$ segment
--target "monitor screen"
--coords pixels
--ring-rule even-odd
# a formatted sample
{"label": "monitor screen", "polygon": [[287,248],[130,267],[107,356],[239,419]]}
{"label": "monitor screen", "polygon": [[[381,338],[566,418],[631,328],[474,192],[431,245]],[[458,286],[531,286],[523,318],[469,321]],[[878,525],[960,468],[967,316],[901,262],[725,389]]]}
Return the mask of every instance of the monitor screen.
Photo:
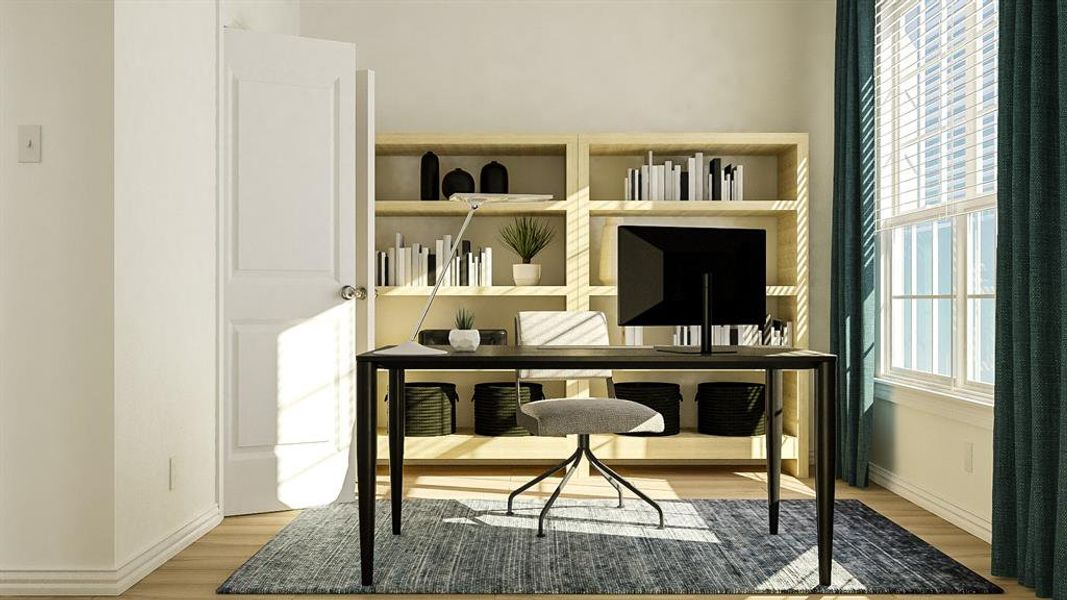
{"label": "monitor screen", "polygon": [[639,326],[697,325],[702,323],[703,303],[703,278],[705,273],[711,273],[712,320],[714,325],[763,325],[766,314],[766,231],[756,229],[639,226],[623,225],[618,229],[618,325]]}

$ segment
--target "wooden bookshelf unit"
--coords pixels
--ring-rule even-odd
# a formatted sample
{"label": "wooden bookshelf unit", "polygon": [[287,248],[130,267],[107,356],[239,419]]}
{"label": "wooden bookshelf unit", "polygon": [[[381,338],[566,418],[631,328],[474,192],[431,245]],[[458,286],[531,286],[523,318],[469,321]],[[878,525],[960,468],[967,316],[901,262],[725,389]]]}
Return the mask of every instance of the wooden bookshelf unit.
{"label": "wooden bookshelf unit", "polygon": [[[510,192],[552,194],[554,201],[487,205],[476,213],[466,237],[475,246],[493,246],[494,287],[442,287],[424,327],[449,329],[457,307],[468,307],[476,313],[476,328],[505,328],[514,342],[513,317],[518,310],[602,310],[615,323],[616,287],[601,282],[599,271],[600,234],[606,223],[696,225],[764,228],[768,233],[768,314],[793,323],[794,346],[808,348],[808,134],[799,133],[444,134],[384,133],[376,137],[376,248],[390,247],[395,231],[402,231],[407,239],[425,244],[457,230],[467,206],[456,202],[419,200],[419,159],[428,150],[439,155],[441,176],[459,166],[478,179],[481,166],[495,159],[509,168]],[[763,381],[762,371],[710,372],[653,372],[615,371],[615,381],[671,381],[682,385],[682,434],[664,437],[593,436],[599,457],[622,463],[661,464],[747,464],[765,459],[763,436],[735,438],[703,435],[694,431],[696,421],[695,386],[702,381]],[[429,464],[501,464],[544,463],[561,459],[574,450],[572,441],[552,438],[485,437],[473,434],[472,389],[479,382],[514,381],[510,371],[409,372],[408,381],[450,381],[458,385],[457,435],[406,439],[408,461]],[[646,162],[650,150],[658,160],[701,152],[745,167],[745,201],[623,201],[625,171]],[[513,286],[510,267],[517,260],[497,238],[498,228],[516,216],[542,216],[557,232],[556,239],[536,260],[544,269],[540,286]],[[810,382],[807,373],[783,373],[784,440],[782,468],[796,476],[808,476],[810,445]],[[405,341],[431,287],[377,288],[375,346]],[[546,384],[546,395],[605,394],[601,383]],[[646,328],[645,343],[670,343],[669,328]],[[379,428],[386,426],[385,377],[382,373]],[[379,456],[388,457],[384,431],[379,437]],[[612,343],[622,343],[622,328],[612,326]]]}

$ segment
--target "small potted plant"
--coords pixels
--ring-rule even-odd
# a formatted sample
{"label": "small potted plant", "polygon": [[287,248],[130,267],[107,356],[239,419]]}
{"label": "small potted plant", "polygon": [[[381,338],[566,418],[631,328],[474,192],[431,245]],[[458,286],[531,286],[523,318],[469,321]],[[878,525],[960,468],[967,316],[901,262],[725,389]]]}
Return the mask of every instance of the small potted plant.
{"label": "small potted plant", "polygon": [[454,350],[461,352],[472,352],[476,350],[480,343],[480,332],[474,328],[474,321],[475,317],[474,313],[464,308],[460,308],[455,315],[455,328],[449,331],[448,337],[449,343]]}
{"label": "small potted plant", "polygon": [[500,233],[501,241],[509,247],[522,260],[521,264],[513,264],[513,277],[516,286],[533,286],[539,284],[541,275],[541,265],[532,263],[533,258],[551,243],[555,235],[554,231],[545,221],[529,217],[519,217],[504,227]]}

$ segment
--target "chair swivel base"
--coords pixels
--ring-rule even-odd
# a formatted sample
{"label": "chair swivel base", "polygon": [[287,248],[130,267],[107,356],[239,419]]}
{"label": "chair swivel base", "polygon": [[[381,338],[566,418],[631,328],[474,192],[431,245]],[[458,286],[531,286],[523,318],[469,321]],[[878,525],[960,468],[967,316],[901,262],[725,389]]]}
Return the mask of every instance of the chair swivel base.
{"label": "chair swivel base", "polygon": [[555,465],[509,494],[507,508],[507,515],[513,515],[513,502],[518,495],[561,470],[567,469],[562,479],[540,512],[537,537],[545,537],[545,524],[548,513],[584,456],[596,470],[601,473],[618,494],[618,507],[623,507],[623,487],[627,488],[657,511],[659,520],[658,529],[664,529],[664,515],[660,506],[632,484],[599,460],[591,451],[588,434],[578,434],[578,448],[572,455],[560,463]]}

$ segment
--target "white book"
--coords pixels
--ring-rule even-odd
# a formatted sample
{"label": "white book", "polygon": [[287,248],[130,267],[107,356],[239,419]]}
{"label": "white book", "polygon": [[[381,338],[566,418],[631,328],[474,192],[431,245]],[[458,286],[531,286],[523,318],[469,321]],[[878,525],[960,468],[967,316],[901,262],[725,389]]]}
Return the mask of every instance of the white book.
{"label": "white book", "polygon": [[652,200],[660,201],[664,200],[664,170],[663,165],[654,165],[653,170],[653,183]]}
{"label": "white book", "polygon": [[408,249],[404,247],[399,248],[397,266],[397,286],[404,286],[408,285],[407,276],[407,266],[410,261],[408,257]]}
{"label": "white book", "polygon": [[468,287],[472,287],[476,285],[476,275],[474,267],[474,256],[472,252],[466,253]]}
{"label": "white book", "polygon": [[429,286],[429,257],[430,253],[428,247],[422,247],[420,276],[421,285],[425,286]]}
{"label": "white book", "polygon": [[435,266],[435,282],[441,282],[444,272],[444,267],[443,262],[446,258],[446,255],[444,251],[444,240],[439,239],[435,241],[435,253],[436,257]]}
{"label": "white book", "polygon": [[386,286],[393,286],[397,285],[397,257],[396,248],[390,247],[387,251],[387,260],[388,266],[387,281]]}
{"label": "white book", "polygon": [[417,243],[413,243],[412,246],[410,273],[413,286],[422,286],[421,272],[422,268],[421,259],[422,255],[421,248],[421,244]]}
{"label": "white book", "polygon": [[740,201],[744,200],[743,187],[743,179],[744,181],[743,172],[743,165],[738,165],[735,170],[736,190],[736,196],[735,200]]}
{"label": "white book", "polygon": [[396,232],[394,237],[394,241],[395,259],[396,257],[394,272],[396,277],[393,285],[402,285],[401,280],[402,271],[400,267],[400,263],[403,259],[403,255],[401,251],[404,246],[404,238],[402,233]]}
{"label": "white book", "polygon": [[630,199],[630,183],[629,172],[623,181],[624,187],[624,192],[623,199],[629,201]]}
{"label": "white book", "polygon": [[486,286],[493,286],[493,256],[491,246],[484,249],[486,266],[485,268],[486,276]]}
{"label": "white book", "polygon": [[673,181],[673,162],[667,159],[664,163],[665,180],[663,200],[675,200]]}
{"label": "white book", "polygon": [[709,197],[705,190],[704,156],[702,152],[697,152],[695,156],[694,172],[689,176],[695,179],[696,183],[695,196],[690,199],[696,200],[705,200]]}
{"label": "white book", "polygon": [[675,165],[673,169],[673,183],[674,195],[673,200],[681,200],[681,174],[682,170],[680,165]]}
{"label": "white book", "polygon": [[455,259],[452,255],[453,250],[454,252],[452,235],[449,234],[444,237],[444,244],[443,242],[446,260],[444,277],[445,275],[445,281],[444,285],[452,286],[455,285],[454,279],[455,265]]}
{"label": "white book", "polygon": [[730,200],[729,193],[729,182],[726,171],[726,169],[724,166],[722,173],[721,185],[722,197],[724,201]]}
{"label": "white book", "polygon": [[651,184],[650,180],[651,176],[649,166],[647,165],[642,165],[640,172],[640,195],[638,200],[650,200],[650,195]]}
{"label": "white book", "polygon": [[697,200],[696,193],[696,189],[695,158],[691,157],[687,159],[687,171],[688,175],[687,180],[687,197],[689,201]]}

